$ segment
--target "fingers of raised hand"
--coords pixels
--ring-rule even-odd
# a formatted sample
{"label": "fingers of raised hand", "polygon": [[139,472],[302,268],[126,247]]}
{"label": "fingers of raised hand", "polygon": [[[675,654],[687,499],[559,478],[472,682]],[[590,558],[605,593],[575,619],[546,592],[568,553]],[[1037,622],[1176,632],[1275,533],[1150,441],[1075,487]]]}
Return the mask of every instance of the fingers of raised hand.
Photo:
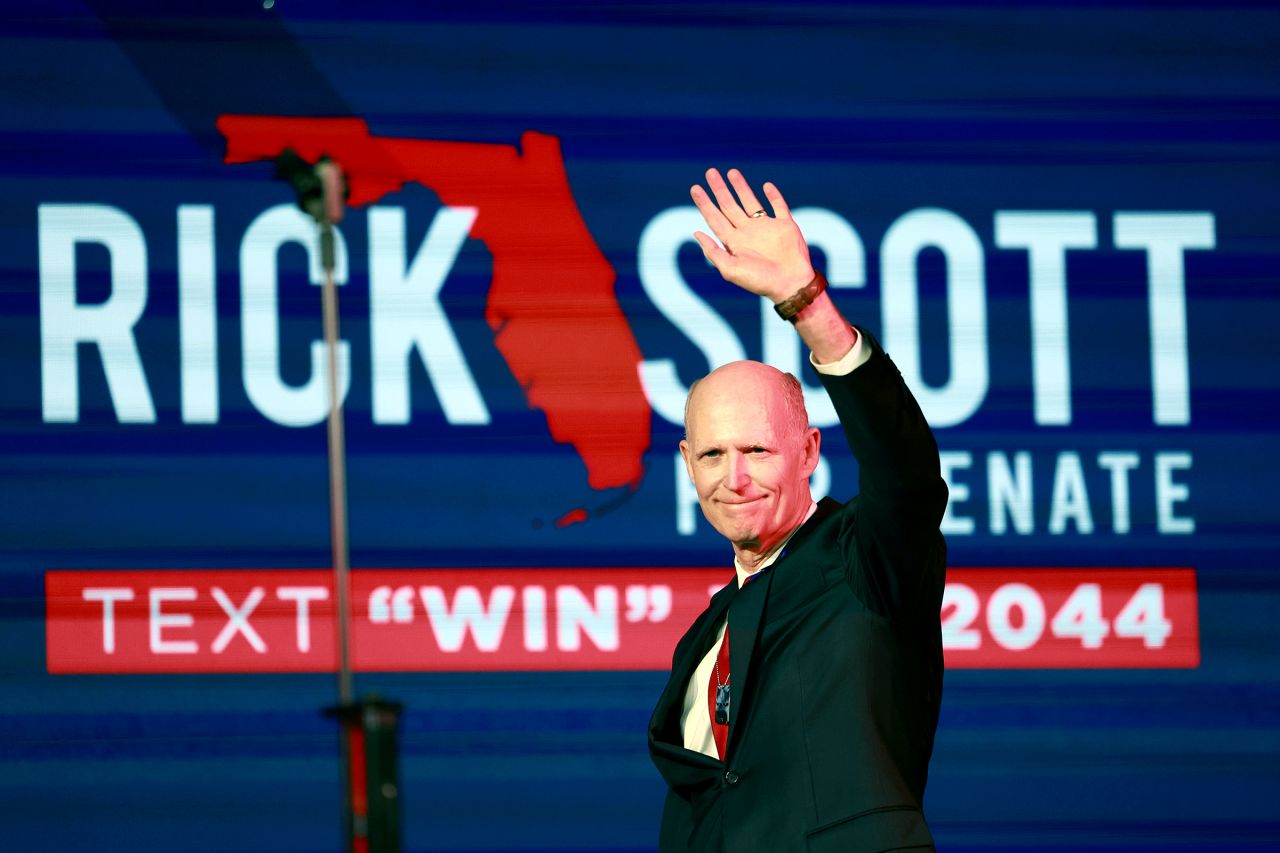
{"label": "fingers of raised hand", "polygon": [[701,186],[695,184],[691,189],[691,196],[696,206],[710,229],[721,241],[725,241],[734,229],[734,225],[728,220]]}
{"label": "fingers of raised hand", "polygon": [[717,170],[713,168],[708,170],[706,174],[707,182],[723,215],[732,223],[736,225],[748,219],[748,215],[744,212],[728,186]]}
{"label": "fingers of raised hand", "polygon": [[707,260],[720,271],[723,276],[728,277],[728,270],[735,262],[733,255],[708,235],[700,231],[693,234],[699,244]]}
{"label": "fingers of raised hand", "polygon": [[729,180],[741,203],[743,210],[752,217],[759,212],[763,211],[763,207],[759,202],[749,184],[738,169],[730,169],[728,173]]}
{"label": "fingers of raised hand", "polygon": [[716,255],[725,251],[713,238],[701,231],[695,231],[693,236],[702,249],[704,254],[710,259]]}
{"label": "fingers of raised hand", "polygon": [[767,182],[762,186],[766,197],[769,201],[776,218],[790,218],[790,210],[781,193],[776,186],[772,182]]}

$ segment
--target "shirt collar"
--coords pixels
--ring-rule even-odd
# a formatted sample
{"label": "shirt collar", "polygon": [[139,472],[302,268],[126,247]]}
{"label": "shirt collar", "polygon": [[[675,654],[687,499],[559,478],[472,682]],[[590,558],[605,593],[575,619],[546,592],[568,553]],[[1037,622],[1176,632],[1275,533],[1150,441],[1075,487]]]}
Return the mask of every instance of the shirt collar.
{"label": "shirt collar", "polygon": [[735,555],[734,566],[739,589],[752,577],[774,564],[784,551],[787,543],[804,524],[817,510],[817,502],[812,502],[802,522],[773,551],[754,571],[750,571],[743,567]]}

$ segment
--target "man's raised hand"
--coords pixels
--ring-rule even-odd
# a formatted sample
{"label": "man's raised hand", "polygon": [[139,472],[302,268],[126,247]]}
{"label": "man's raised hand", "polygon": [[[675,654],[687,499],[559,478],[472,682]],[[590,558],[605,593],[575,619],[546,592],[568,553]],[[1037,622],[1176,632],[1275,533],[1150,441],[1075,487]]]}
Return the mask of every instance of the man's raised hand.
{"label": "man's raised hand", "polygon": [[763,190],[773,212],[773,217],[761,205],[741,172],[731,168],[727,174],[733,193],[715,168],[707,170],[706,179],[715,200],[698,184],[691,188],[692,199],[718,241],[699,230],[694,235],[705,255],[726,280],[777,303],[789,297],[810,282],[814,275],[807,245],[783,197],[775,185],[766,181]]}

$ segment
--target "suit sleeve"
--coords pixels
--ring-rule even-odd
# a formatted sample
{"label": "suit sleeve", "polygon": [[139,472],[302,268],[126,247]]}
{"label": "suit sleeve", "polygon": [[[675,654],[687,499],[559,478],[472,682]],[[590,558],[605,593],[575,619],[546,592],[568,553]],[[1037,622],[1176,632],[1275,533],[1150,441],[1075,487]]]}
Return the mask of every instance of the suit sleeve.
{"label": "suit sleeve", "polygon": [[859,598],[874,611],[893,618],[927,617],[936,620],[945,574],[945,546],[939,528],[948,493],[941,476],[936,441],[918,405],[899,372],[874,337],[859,329],[864,344],[872,350],[865,363],[846,375],[818,374],[831,398],[859,470],[859,495],[847,508],[840,535],[850,582]]}

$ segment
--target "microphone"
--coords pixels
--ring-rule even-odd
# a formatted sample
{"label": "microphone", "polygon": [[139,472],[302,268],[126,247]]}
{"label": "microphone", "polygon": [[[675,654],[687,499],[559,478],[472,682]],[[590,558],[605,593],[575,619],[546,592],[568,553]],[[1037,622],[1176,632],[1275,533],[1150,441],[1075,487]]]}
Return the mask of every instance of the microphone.
{"label": "microphone", "polygon": [[275,176],[289,183],[297,193],[299,207],[319,223],[337,224],[341,222],[345,211],[345,203],[349,190],[340,166],[327,155],[322,155],[315,164],[307,162],[291,148],[285,148],[275,160]]}

